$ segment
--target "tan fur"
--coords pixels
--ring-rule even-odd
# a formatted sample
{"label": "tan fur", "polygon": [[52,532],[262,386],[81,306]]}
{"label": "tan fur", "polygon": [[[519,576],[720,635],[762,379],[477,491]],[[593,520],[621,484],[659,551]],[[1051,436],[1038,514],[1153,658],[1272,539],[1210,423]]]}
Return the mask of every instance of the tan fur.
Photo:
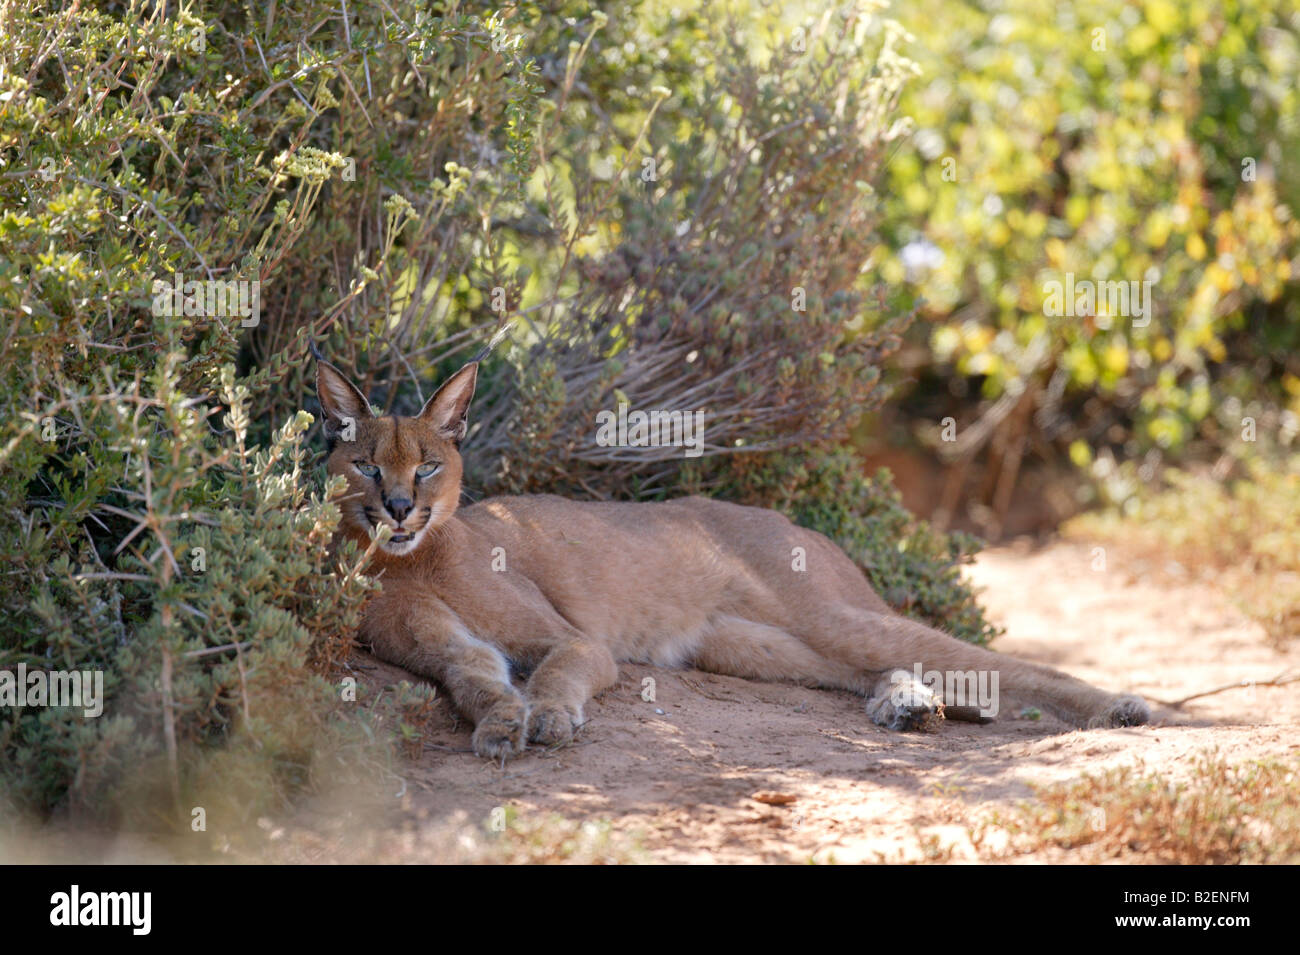
{"label": "tan fur", "polygon": [[[695,497],[659,503],[576,502],[549,495],[501,497],[458,509],[463,468],[458,450],[478,368],[472,362],[450,379],[416,417],[372,417],[366,400],[337,369],[322,360],[316,377],[328,434],[334,441],[327,468],[350,482],[340,533],[367,545],[372,528],[381,523],[411,535],[411,540],[383,545],[375,563],[384,587],[366,610],[361,634],[380,658],[440,682],[462,714],[474,723],[473,748],[488,758],[521,752],[529,740],[550,746],[570,739],[590,698],[615,683],[619,662],[696,667],[718,673],[852,690],[868,697],[867,712],[879,724],[904,729],[942,714],[943,701],[907,677],[918,663],[924,671],[997,671],[1001,691],[1051,710],[1080,725],[1132,725],[1150,718],[1146,705],[1138,697],[1116,696],[1056,671],[979,648],[896,614],[874,593],[859,568],[826,537],[795,525],[777,512]],[[419,479],[415,470],[421,465],[439,464],[438,472]],[[355,424],[354,441],[338,440],[349,419]],[[512,670],[529,674],[521,691],[512,683]],[[362,475],[356,462],[379,467],[375,477]],[[409,498],[411,512],[399,524],[396,514]],[[796,570],[798,547],[806,554],[806,570]]]}

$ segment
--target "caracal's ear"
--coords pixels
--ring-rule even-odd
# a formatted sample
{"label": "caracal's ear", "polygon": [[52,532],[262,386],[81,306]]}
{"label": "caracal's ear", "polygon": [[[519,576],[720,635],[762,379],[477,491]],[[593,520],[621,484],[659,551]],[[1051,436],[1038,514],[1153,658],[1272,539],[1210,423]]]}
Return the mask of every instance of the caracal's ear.
{"label": "caracal's ear", "polygon": [[359,389],[349,381],[341,371],[320,356],[319,352],[313,348],[317,361],[316,385],[318,398],[325,416],[323,426],[326,437],[332,440],[351,427],[351,432],[355,434],[355,424],[361,420],[372,417],[369,402]]}
{"label": "caracal's ear", "polygon": [[458,446],[467,433],[467,412],[475,390],[478,362],[470,362],[448,379],[426,403],[419,415],[420,419],[430,424],[438,435]]}

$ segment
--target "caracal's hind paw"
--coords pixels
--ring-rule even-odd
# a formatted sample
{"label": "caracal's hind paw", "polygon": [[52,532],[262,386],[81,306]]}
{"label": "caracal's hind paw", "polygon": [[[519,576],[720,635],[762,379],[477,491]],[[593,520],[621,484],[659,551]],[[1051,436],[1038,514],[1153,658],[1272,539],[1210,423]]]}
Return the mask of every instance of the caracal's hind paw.
{"label": "caracal's hind paw", "polygon": [[1151,713],[1148,703],[1143,699],[1135,695],[1124,695],[1116,698],[1104,712],[1089,722],[1090,728],[1122,727],[1143,725],[1150,721]]}
{"label": "caracal's hind paw", "polygon": [[897,671],[879,686],[875,695],[867,701],[867,712],[874,723],[892,730],[933,730],[943,718],[942,700],[923,683],[905,671]]}

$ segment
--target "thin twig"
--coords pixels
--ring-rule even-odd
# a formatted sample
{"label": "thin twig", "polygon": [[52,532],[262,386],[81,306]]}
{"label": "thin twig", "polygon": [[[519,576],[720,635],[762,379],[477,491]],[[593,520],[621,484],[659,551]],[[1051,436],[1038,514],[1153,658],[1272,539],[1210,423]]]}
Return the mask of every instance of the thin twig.
{"label": "thin twig", "polygon": [[242,650],[252,646],[252,641],[241,643],[230,643],[219,646],[190,651],[181,654],[182,658],[192,659],[232,650]]}
{"label": "thin twig", "polygon": [[1246,679],[1189,695],[1174,701],[1165,701],[1150,697],[1151,701],[1160,705],[1177,708],[1193,700],[1228,691],[1247,687],[1280,686],[1300,681],[1300,674],[1288,675],[1284,672],[1271,680],[1263,681],[1258,681]]}

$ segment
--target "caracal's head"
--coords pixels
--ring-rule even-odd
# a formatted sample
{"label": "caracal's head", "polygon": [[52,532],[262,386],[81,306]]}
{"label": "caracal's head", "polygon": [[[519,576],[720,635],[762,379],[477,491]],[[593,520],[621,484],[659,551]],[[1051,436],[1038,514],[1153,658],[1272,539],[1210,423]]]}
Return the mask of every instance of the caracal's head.
{"label": "caracal's head", "polygon": [[433,529],[450,519],[458,504],[463,470],[459,446],[467,431],[467,411],[475,389],[477,362],[471,362],[457,372],[431,397],[416,417],[373,415],[367,398],[333,364],[317,359],[317,394],[324,413],[323,429],[329,445],[327,472],[347,478],[348,490],[341,504],[343,532],[362,542],[380,525],[388,525],[393,534],[380,548],[391,557],[414,553]]}

